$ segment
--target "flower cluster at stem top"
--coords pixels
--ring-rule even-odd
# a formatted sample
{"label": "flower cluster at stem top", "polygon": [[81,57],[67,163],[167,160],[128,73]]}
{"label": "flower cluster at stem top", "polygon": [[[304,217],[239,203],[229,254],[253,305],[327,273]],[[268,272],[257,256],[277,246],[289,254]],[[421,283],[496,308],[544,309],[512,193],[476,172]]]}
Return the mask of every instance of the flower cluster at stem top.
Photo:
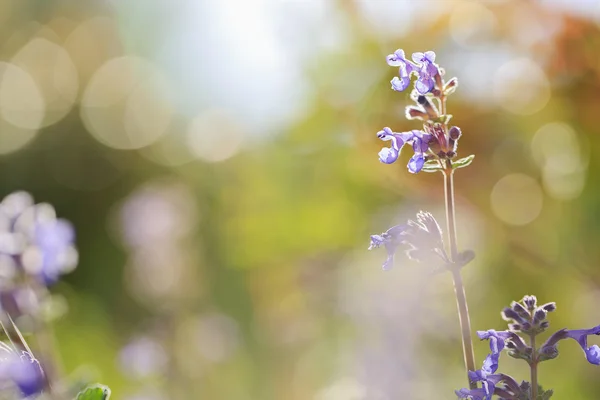
{"label": "flower cluster at stem top", "polygon": [[390,147],[383,148],[379,153],[379,158],[382,163],[389,164],[394,163],[398,158],[404,145],[408,144],[412,146],[414,153],[408,164],[408,170],[412,173],[417,173],[421,171],[427,161],[433,161],[439,164],[448,163],[447,167],[451,168],[451,160],[456,156],[458,140],[462,134],[460,128],[447,126],[451,116],[446,113],[446,99],[457,87],[456,77],[445,83],[443,76],[445,71],[435,63],[436,54],[432,51],[414,53],[411,60],[406,59],[404,51],[400,49],[387,56],[387,63],[391,66],[399,68],[399,75],[391,79],[391,88],[396,91],[403,91],[409,87],[413,76],[417,76],[411,98],[415,101],[415,105],[407,107],[406,112],[407,119],[417,119],[423,121],[423,129],[404,132],[395,132],[387,126],[377,133],[379,139],[390,142]]}
{"label": "flower cluster at stem top", "polygon": [[553,391],[538,388],[538,398],[531,399],[532,388],[529,382],[523,381],[519,385],[511,376],[496,373],[500,356],[503,349],[507,349],[509,356],[526,361],[533,368],[537,368],[539,363],[558,357],[558,341],[565,339],[572,339],[577,341],[581,347],[589,363],[600,366],[600,347],[596,345],[589,346],[586,339],[591,335],[600,335],[600,325],[587,329],[572,330],[562,329],[550,336],[547,341],[538,348],[527,345],[521,334],[530,340],[550,327],[546,316],[557,309],[555,303],[548,303],[538,306],[536,296],[527,295],[519,302],[513,302],[501,312],[502,316],[508,323],[509,329],[504,331],[487,330],[476,332],[481,340],[489,340],[491,353],[487,356],[481,369],[477,371],[469,371],[470,381],[479,383],[481,387],[474,389],[465,388],[455,391],[459,398],[475,400],[491,400],[493,395],[497,395],[501,399],[523,399],[528,400],[549,399]]}

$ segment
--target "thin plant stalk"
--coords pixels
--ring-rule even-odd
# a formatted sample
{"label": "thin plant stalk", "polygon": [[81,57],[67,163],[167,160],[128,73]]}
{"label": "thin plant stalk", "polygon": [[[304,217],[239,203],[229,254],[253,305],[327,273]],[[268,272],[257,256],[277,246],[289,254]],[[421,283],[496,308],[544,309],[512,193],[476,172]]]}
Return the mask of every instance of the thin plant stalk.
{"label": "thin plant stalk", "polygon": [[[475,359],[471,333],[471,327],[464,285],[459,269],[453,269],[452,273],[461,331],[462,343],[465,365],[468,376],[468,371],[475,371]],[[445,201],[447,227],[451,261],[455,262],[458,254],[457,243],[455,206],[453,172],[450,162],[448,160],[448,167],[443,171],[444,177]],[[478,386],[468,379],[470,388],[474,389]]]}
{"label": "thin plant stalk", "polygon": [[[530,345],[533,350],[533,354],[532,359],[530,363],[531,389],[531,400],[537,400],[538,394],[538,372],[537,368],[538,364],[538,353],[536,347],[536,339],[535,334],[529,335],[530,341]],[[533,315],[531,319],[533,322]]]}

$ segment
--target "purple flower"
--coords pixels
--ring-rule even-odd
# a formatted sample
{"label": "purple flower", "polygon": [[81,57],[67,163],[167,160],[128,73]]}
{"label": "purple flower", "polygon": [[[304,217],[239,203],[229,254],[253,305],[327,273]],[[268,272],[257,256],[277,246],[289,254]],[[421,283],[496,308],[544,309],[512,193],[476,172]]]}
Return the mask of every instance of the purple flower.
{"label": "purple flower", "polygon": [[24,397],[29,397],[39,393],[44,389],[45,379],[43,373],[38,361],[29,353],[24,351],[20,357],[15,353],[11,351],[8,355],[0,359],[0,381],[4,380],[12,382],[20,390]]}
{"label": "purple flower", "polygon": [[399,157],[402,147],[407,143],[411,143],[415,153],[408,163],[408,168],[411,173],[418,173],[423,167],[425,160],[425,153],[429,148],[429,143],[433,136],[420,130],[414,130],[406,132],[397,133],[392,131],[388,126],[377,133],[378,138],[385,141],[391,141],[391,146],[388,148],[383,148],[379,153],[379,161],[386,164],[394,163]]}
{"label": "purple flower", "polygon": [[576,340],[583,350],[587,360],[592,364],[596,365],[600,365],[600,347],[597,345],[588,346],[587,341],[587,336],[592,335],[600,335],[600,325],[599,325],[590,329],[572,330],[562,329],[556,332],[551,336],[548,339],[540,348],[540,353],[544,356],[544,360],[552,359],[558,357],[558,352],[557,345],[560,340],[568,338]]}
{"label": "purple flower", "polygon": [[405,90],[409,86],[410,82],[410,76],[412,72],[416,71],[418,67],[406,59],[404,51],[398,48],[394,53],[387,56],[386,60],[389,66],[399,67],[399,77],[394,77],[391,81],[391,85],[393,90],[401,92]]}
{"label": "purple flower", "polygon": [[451,263],[444,249],[443,238],[441,228],[432,214],[428,212],[420,211],[417,215],[416,221],[412,220],[408,220],[408,227],[405,233],[403,233],[404,238],[404,242],[411,247],[405,252],[409,258],[422,263],[436,264],[445,263]]}
{"label": "purple flower", "polygon": [[415,87],[419,93],[423,95],[432,91],[435,85],[435,76],[439,73],[439,69],[434,63],[436,55],[433,51],[428,51],[424,53],[419,52],[413,53],[412,57],[413,61],[419,65],[418,75],[419,76],[415,84]]}
{"label": "purple flower", "polygon": [[387,251],[387,258],[382,267],[384,270],[388,270],[392,268],[394,260],[394,256],[398,246],[403,242],[401,236],[406,230],[408,225],[397,225],[392,227],[380,235],[371,235],[371,242],[368,249],[378,248],[383,245]]}
{"label": "purple flower", "polygon": [[436,55],[433,51],[426,51],[425,53],[417,52],[412,55],[413,62],[406,59],[404,51],[398,48],[394,53],[387,56],[386,60],[389,66],[399,67],[399,77],[394,77],[391,82],[392,89],[396,91],[403,91],[410,85],[410,77],[413,72],[419,76],[414,86],[421,95],[431,92],[435,85],[435,76],[439,73],[439,69],[434,63]]}
{"label": "purple flower", "polygon": [[442,236],[442,232],[437,222],[431,213],[420,211],[417,215],[417,221],[410,220],[404,225],[396,225],[380,235],[371,235],[371,242],[368,250],[384,245],[388,253],[388,257],[383,265],[383,269],[387,270],[392,267],[395,253],[399,245],[405,245],[409,247],[406,253],[409,258],[416,261],[429,264],[435,269],[441,264],[446,264],[450,262],[444,249]]}
{"label": "purple flower", "polygon": [[424,153],[428,151],[429,147],[429,143],[433,136],[420,130],[414,130],[412,143],[414,152],[415,152],[413,156],[410,160],[408,164],[408,168],[409,172],[413,173],[417,173],[421,171],[425,162],[425,155]]}
{"label": "purple flower", "polygon": [[390,164],[396,161],[399,156],[401,150],[405,143],[411,140],[414,136],[414,131],[408,132],[396,133],[392,131],[389,127],[385,127],[376,134],[378,138],[384,141],[391,141],[391,148],[383,148],[379,153],[379,158],[382,163]]}
{"label": "purple flower", "polygon": [[47,283],[52,283],[56,281],[60,275],[69,265],[72,260],[70,256],[74,250],[73,245],[75,237],[73,226],[67,221],[63,219],[55,219],[38,223],[35,228],[35,233],[34,242],[41,254],[41,273],[43,280]]}
{"label": "purple flower", "polygon": [[484,361],[481,369],[476,371],[469,371],[469,379],[473,382],[481,382],[482,387],[477,389],[462,389],[454,392],[461,398],[471,398],[474,400],[491,400],[495,390],[495,386],[501,379],[501,375],[492,375],[497,371],[498,363],[493,354],[489,354]]}

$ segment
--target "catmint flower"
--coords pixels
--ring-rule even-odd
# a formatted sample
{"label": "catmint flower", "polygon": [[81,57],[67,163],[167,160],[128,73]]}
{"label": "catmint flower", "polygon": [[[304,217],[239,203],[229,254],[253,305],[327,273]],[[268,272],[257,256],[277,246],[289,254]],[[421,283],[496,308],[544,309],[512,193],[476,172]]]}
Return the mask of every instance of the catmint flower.
{"label": "catmint flower", "polygon": [[[468,375],[471,382],[481,382],[481,388],[471,389],[464,388],[454,392],[460,399],[469,398],[473,400],[491,400],[493,395],[497,395],[508,398],[513,398],[521,392],[519,385],[513,378],[505,374],[495,374],[498,368],[497,359],[490,353],[484,361],[482,368],[476,371],[469,371]],[[504,388],[495,387],[501,382],[504,382]]]}
{"label": "catmint flower", "polygon": [[417,131],[412,131],[414,135],[412,143],[413,143],[414,156],[410,160],[408,164],[408,168],[409,172],[413,173],[417,173],[421,171],[425,162],[425,153],[429,148],[429,142],[432,137],[431,135],[421,131],[415,130]]}
{"label": "catmint flower", "polygon": [[4,382],[15,385],[25,398],[41,393],[44,387],[45,381],[44,375],[39,363],[29,352],[23,351],[20,356],[6,346],[1,348],[4,354],[0,358],[0,382]]}
{"label": "catmint flower", "polygon": [[533,311],[536,308],[537,304],[537,300],[536,296],[532,295],[526,295],[522,300],[523,304],[527,307],[529,311]]}
{"label": "catmint flower", "polygon": [[386,60],[389,66],[399,67],[399,76],[392,79],[391,84],[393,90],[398,91],[404,91],[410,84],[410,77],[414,72],[419,76],[415,84],[415,88],[417,92],[423,95],[432,91],[435,87],[435,79],[439,72],[439,68],[434,63],[436,55],[431,51],[413,53],[412,58],[413,62],[406,59],[404,51],[398,48],[394,53],[387,56]]}
{"label": "catmint flower", "polygon": [[583,350],[587,360],[592,364],[596,365],[600,365],[600,347],[597,345],[588,346],[587,341],[587,336],[592,335],[600,335],[600,325],[599,325],[590,329],[572,330],[562,329],[556,332],[544,343],[540,349],[540,353],[544,355],[544,360],[551,359],[558,356],[558,352],[557,345],[560,340],[568,338],[576,340]]}
{"label": "catmint flower", "polygon": [[40,250],[41,258],[41,276],[44,282],[49,283],[53,283],[57,281],[60,275],[74,266],[72,253],[75,236],[74,228],[69,222],[63,219],[55,219],[50,221],[39,223],[36,225],[35,232],[34,244]]}
{"label": "catmint flower", "polygon": [[418,71],[419,76],[415,84],[415,89],[421,94],[425,94],[431,92],[435,85],[435,76],[439,74],[439,69],[434,63],[436,55],[433,51],[428,51],[424,53],[419,52],[413,53],[412,58],[414,62],[421,66]]}
{"label": "catmint flower", "polygon": [[406,231],[403,233],[404,241],[410,248],[405,252],[409,258],[422,263],[437,264],[441,262],[446,263],[450,263],[449,257],[445,251],[442,232],[440,227],[433,215],[428,212],[420,211],[417,215],[416,221],[412,220],[408,221]]}
{"label": "catmint flower", "polygon": [[401,150],[405,143],[413,139],[414,135],[414,131],[398,133],[394,132],[388,127],[384,127],[383,129],[376,134],[378,138],[384,141],[391,141],[391,148],[383,148],[379,153],[379,158],[382,163],[389,164],[394,163],[400,155]]}
{"label": "catmint flower", "polygon": [[388,126],[377,133],[377,137],[382,140],[391,142],[390,148],[383,148],[379,153],[379,161],[386,164],[394,163],[399,157],[402,147],[407,143],[412,143],[413,149],[415,153],[408,163],[408,168],[411,173],[418,173],[423,167],[425,160],[425,153],[429,147],[429,143],[432,137],[430,134],[417,130],[399,133],[393,132]]}
{"label": "catmint flower", "polygon": [[393,90],[401,92],[405,90],[410,84],[410,76],[412,72],[416,71],[418,67],[406,59],[404,51],[398,48],[394,53],[387,56],[386,60],[389,66],[399,67],[399,77],[394,77],[391,81],[391,86]]}
{"label": "catmint flower", "polygon": [[390,270],[393,266],[395,253],[398,246],[403,242],[401,234],[407,230],[407,225],[396,225],[379,235],[371,235],[371,242],[368,249],[378,248],[383,245],[386,249],[387,253],[387,258],[382,267],[385,270]]}
{"label": "catmint flower", "polygon": [[396,225],[380,235],[371,235],[371,242],[368,250],[384,245],[389,255],[383,265],[383,269],[387,270],[392,267],[395,253],[400,245],[407,246],[406,254],[411,259],[421,263],[426,263],[431,265],[435,268],[441,264],[449,264],[450,261],[444,249],[442,234],[441,228],[431,213],[420,211],[417,215],[416,221],[410,220],[405,225]]}
{"label": "catmint flower", "polygon": [[513,302],[511,303],[511,307],[522,319],[526,320],[529,319],[531,315],[529,311],[518,302]]}

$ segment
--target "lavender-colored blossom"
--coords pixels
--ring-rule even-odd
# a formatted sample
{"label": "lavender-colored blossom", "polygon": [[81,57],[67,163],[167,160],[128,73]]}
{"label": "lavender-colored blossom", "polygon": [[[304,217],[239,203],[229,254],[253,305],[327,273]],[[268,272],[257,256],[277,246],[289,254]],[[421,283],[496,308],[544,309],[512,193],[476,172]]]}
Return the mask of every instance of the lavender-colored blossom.
{"label": "lavender-colored blossom", "polygon": [[410,76],[412,72],[416,71],[418,67],[406,59],[404,51],[398,48],[394,53],[387,56],[386,60],[389,66],[399,67],[399,77],[394,77],[391,81],[391,86],[393,90],[401,92],[405,90],[410,84]]}
{"label": "lavender-colored blossom", "polygon": [[383,148],[379,153],[379,161],[386,164],[394,163],[399,157],[402,147],[407,143],[411,143],[415,153],[408,163],[408,168],[411,173],[418,173],[423,167],[425,160],[425,153],[429,148],[429,143],[433,136],[420,130],[414,130],[406,132],[397,133],[392,131],[388,126],[377,133],[378,138],[384,141],[391,141],[391,146],[388,148]]}
{"label": "lavender-colored blossom", "polygon": [[397,247],[402,243],[402,233],[406,231],[408,225],[397,225],[392,227],[380,235],[371,235],[371,242],[368,249],[378,248],[383,245],[386,249],[387,253],[387,258],[382,267],[384,270],[388,270],[392,268]]}
{"label": "lavender-colored blossom", "polygon": [[413,53],[412,57],[413,61],[419,65],[418,75],[419,76],[415,84],[415,87],[418,92],[423,95],[432,91],[435,86],[435,76],[439,73],[439,69],[434,63],[436,55],[433,51],[428,51],[424,53],[419,52]]}
{"label": "lavender-colored blossom", "polygon": [[449,264],[450,261],[444,249],[443,238],[441,229],[432,214],[428,212],[420,211],[417,215],[416,221],[411,219],[405,225],[396,225],[380,235],[371,235],[371,242],[369,250],[384,245],[388,253],[387,259],[383,266],[384,271],[392,267],[394,256],[397,250],[398,246],[403,245],[407,246],[406,254],[409,258],[418,262],[427,264],[437,270],[441,264]]}
{"label": "lavender-colored blossom", "polygon": [[391,148],[383,148],[379,153],[379,158],[382,163],[390,164],[395,162],[398,158],[400,154],[401,150],[405,143],[413,139],[414,135],[414,131],[398,133],[394,132],[388,127],[384,127],[383,129],[376,134],[378,138],[384,141],[391,141]]}
{"label": "lavender-colored blossom", "polygon": [[405,233],[403,233],[405,243],[411,247],[406,252],[409,258],[422,263],[436,264],[443,263],[451,263],[444,248],[442,231],[438,223],[431,213],[420,211],[417,215],[416,220],[408,220],[408,227]]}
{"label": "lavender-colored blossom", "polygon": [[44,387],[45,379],[41,368],[38,361],[30,353],[23,351],[20,357],[13,351],[8,351],[4,348],[3,356],[0,360],[0,381],[5,381],[10,382],[16,386],[25,398],[41,393]]}
{"label": "lavender-colored blossom", "polygon": [[414,173],[420,172],[424,165],[425,159],[425,153],[429,148],[429,143],[433,136],[420,130],[412,131],[414,136],[412,141],[414,153],[408,164],[408,168],[409,172]]}
{"label": "lavender-colored blossom", "polygon": [[73,245],[75,238],[75,234],[73,226],[67,221],[63,219],[55,219],[37,224],[35,228],[35,234],[34,243],[40,251],[41,255],[41,275],[43,280],[47,283],[54,283],[65,269],[70,267],[71,261],[70,253],[74,250]]}
{"label": "lavender-colored blossom", "polygon": [[392,79],[391,84],[394,91],[403,91],[409,86],[411,74],[415,73],[419,76],[414,86],[420,94],[425,94],[431,92],[435,86],[435,76],[440,73],[438,68],[434,63],[436,54],[432,51],[412,53],[413,62],[406,59],[404,51],[398,48],[394,53],[387,56],[386,60],[389,66],[399,67],[399,76]]}
{"label": "lavender-colored blossom", "polygon": [[570,338],[576,340],[583,350],[587,360],[592,364],[596,365],[600,365],[600,346],[596,345],[588,346],[587,341],[587,336],[592,335],[600,335],[600,325],[589,329],[574,330],[562,329],[554,333],[540,348],[540,353],[544,358],[544,360],[552,359],[558,357],[558,351],[557,346],[559,341],[565,339]]}
{"label": "lavender-colored blossom", "polygon": [[500,375],[493,375],[496,371],[498,367],[498,363],[493,354],[489,354],[484,361],[481,369],[476,371],[469,371],[469,379],[473,382],[481,382],[481,388],[473,389],[468,389],[464,388],[454,392],[461,398],[470,398],[474,400],[491,400],[494,393],[495,387],[500,380]]}
{"label": "lavender-colored blossom", "polygon": [[588,348],[587,341],[587,336],[592,335],[600,335],[600,325],[599,325],[590,329],[576,330],[566,330],[566,337],[576,340],[582,348],[586,356],[586,359],[592,364],[596,365],[600,365],[600,347],[597,345],[593,345]]}

